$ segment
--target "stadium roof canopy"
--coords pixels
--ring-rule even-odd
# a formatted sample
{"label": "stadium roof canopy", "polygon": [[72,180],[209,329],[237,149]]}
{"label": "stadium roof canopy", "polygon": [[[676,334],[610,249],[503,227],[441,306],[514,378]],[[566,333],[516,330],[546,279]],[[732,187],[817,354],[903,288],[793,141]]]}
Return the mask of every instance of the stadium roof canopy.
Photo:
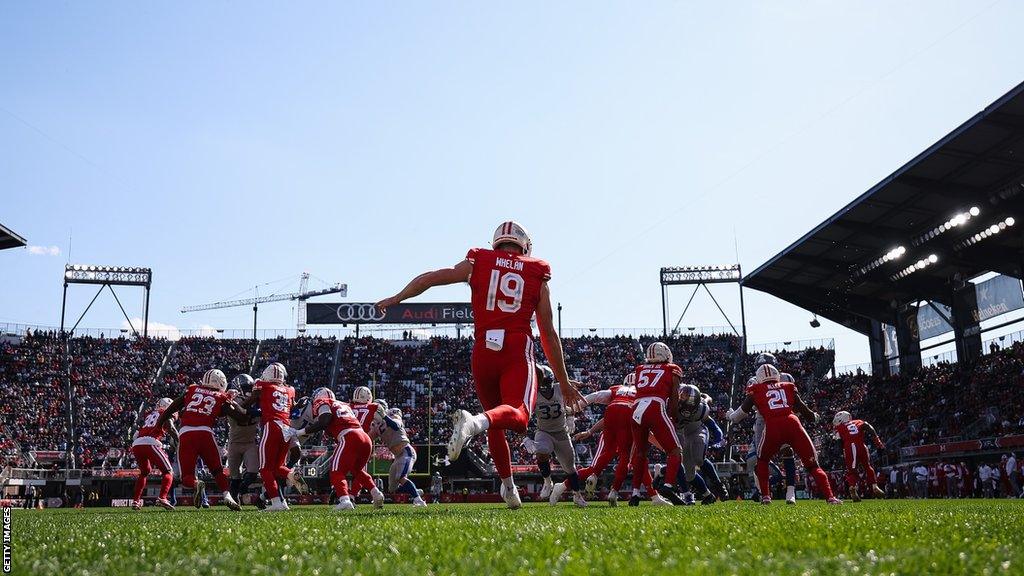
{"label": "stadium roof canopy", "polygon": [[1,224],[0,225],[0,250],[12,248],[23,247],[27,244],[26,240]]}
{"label": "stadium roof canopy", "polygon": [[[993,271],[1020,278],[1024,252],[1024,87],[1022,83],[837,212],[742,280],[744,286],[766,292],[868,335],[871,319],[892,324],[896,306],[925,299],[950,304],[954,284]],[[984,231],[1003,223],[998,233]],[[958,214],[970,215],[974,207],[977,216],[955,218]],[[906,250],[894,259],[901,246]]]}

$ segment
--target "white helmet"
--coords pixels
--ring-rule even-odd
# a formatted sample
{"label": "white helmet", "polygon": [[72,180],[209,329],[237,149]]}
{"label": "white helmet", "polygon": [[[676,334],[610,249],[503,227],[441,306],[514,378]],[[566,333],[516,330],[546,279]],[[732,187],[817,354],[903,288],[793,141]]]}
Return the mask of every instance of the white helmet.
{"label": "white helmet", "polygon": [[227,380],[225,375],[220,369],[211,369],[204,374],[201,381],[201,385],[204,387],[217,390],[222,392],[226,390],[227,386]]}
{"label": "white helmet", "polygon": [[373,401],[372,391],[367,386],[359,386],[353,391],[352,402],[360,404],[367,404]]}
{"label": "white helmet", "polygon": [[780,377],[780,373],[777,368],[769,364],[764,364],[757,368],[754,377],[759,384],[769,382],[778,382]]}
{"label": "white helmet", "polygon": [[841,411],[836,413],[833,422],[834,425],[839,425],[844,424],[848,422],[852,419],[852,415],[847,411]]}
{"label": "white helmet", "polygon": [[172,402],[171,398],[161,398],[157,401],[155,406],[157,410],[163,410],[167,408]]}
{"label": "white helmet", "polygon": [[636,372],[629,372],[624,376],[622,384],[624,386],[634,386],[636,379]]}
{"label": "white helmet", "polygon": [[261,380],[268,382],[284,383],[287,377],[287,372],[284,366],[281,363],[275,362],[266,367],[262,373]]}
{"label": "white helmet", "polygon": [[516,222],[512,221],[505,221],[495,231],[492,240],[492,248],[496,248],[503,243],[511,243],[520,247],[525,255],[530,255],[532,251],[532,242],[526,229]]}
{"label": "white helmet", "polygon": [[655,342],[648,345],[645,354],[645,361],[649,363],[671,363],[673,360],[673,356],[669,347],[664,342]]}
{"label": "white helmet", "polygon": [[328,399],[332,401],[336,399],[335,395],[331,389],[326,387],[321,387],[314,390],[311,396],[314,401],[320,399]]}

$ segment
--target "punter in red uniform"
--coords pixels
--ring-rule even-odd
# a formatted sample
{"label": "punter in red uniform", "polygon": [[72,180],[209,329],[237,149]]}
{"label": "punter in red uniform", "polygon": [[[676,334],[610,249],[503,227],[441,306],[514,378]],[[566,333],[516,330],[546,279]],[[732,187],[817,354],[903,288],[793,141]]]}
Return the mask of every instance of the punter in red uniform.
{"label": "punter in red uniform", "polygon": [[[614,479],[606,499],[612,507],[617,504],[619,493],[629,471],[633,443],[632,430],[633,403],[636,395],[635,380],[635,372],[630,372],[624,379],[623,384],[587,395],[585,400],[590,404],[607,404],[604,416],[588,430],[574,436],[573,441],[585,440],[600,432],[601,436],[591,466],[579,469],[577,474],[579,479],[589,484],[597,478],[614,458],[618,458],[614,471]],[[634,481],[650,488],[648,496],[652,498],[657,497],[652,486],[653,481],[648,470]]]}
{"label": "punter in red uniform", "polygon": [[[661,342],[653,342],[646,348],[645,362],[635,369],[636,397],[633,405],[632,430],[633,443],[631,464],[635,477],[648,469],[648,452],[652,436],[667,454],[667,465],[664,484],[657,491],[665,499],[652,499],[653,503],[682,505],[683,501],[675,490],[674,485],[681,462],[681,447],[672,418],[678,413],[678,391],[682,381],[682,369],[674,364],[671,351],[667,345]],[[639,505],[640,490],[635,479],[630,505]]]}
{"label": "punter in red uniform", "polygon": [[846,467],[846,479],[849,495],[855,503],[861,500],[858,488],[859,480],[858,467],[862,467],[871,490],[876,498],[884,498],[884,492],[878,485],[875,471],[871,464],[866,445],[867,437],[871,437],[877,449],[884,449],[885,446],[875,430],[869,423],[862,420],[854,420],[849,412],[841,411],[835,414],[833,422],[836,434],[842,440]]}
{"label": "punter in red uniform", "polygon": [[[338,443],[331,460],[330,480],[339,502],[334,509],[338,511],[351,510],[355,508],[348,489],[347,475],[351,473],[353,477],[352,494],[357,494],[363,488],[377,490],[372,478],[365,470],[372,452],[372,442],[350,405],[335,399],[334,393],[329,388],[319,388],[315,394],[313,401],[314,422],[299,432],[301,438],[322,431]],[[383,497],[379,503],[375,497],[374,505],[379,508],[383,503]]]}
{"label": "punter in red uniform", "polygon": [[794,411],[816,423],[819,416],[808,408],[797,393],[794,383],[781,381],[778,369],[768,363],[757,368],[754,382],[747,390],[747,394],[740,407],[730,412],[727,417],[732,423],[738,423],[748,416],[755,406],[765,420],[765,430],[757,450],[757,476],[763,504],[771,504],[769,481],[769,462],[786,443],[793,448],[829,504],[841,504],[840,500],[834,497],[827,474],[818,465],[816,451],[811,440]]}
{"label": "punter in red uniform", "polygon": [[142,496],[151,469],[155,468],[161,472],[162,476],[159,496],[156,503],[167,510],[173,510],[174,506],[167,500],[173,481],[173,474],[170,461],[163,448],[162,438],[166,432],[176,442],[178,435],[173,423],[168,420],[163,426],[158,426],[162,414],[173,402],[168,398],[160,398],[152,410],[144,414],[139,428],[134,437],[131,450],[138,464],[139,476],[135,482],[132,508],[140,511],[143,505]]}
{"label": "punter in red uniform", "polygon": [[295,397],[295,389],[286,383],[287,371],[282,364],[275,362],[265,368],[260,379],[255,382],[251,393],[243,404],[243,409],[255,405],[259,405],[261,417],[261,432],[259,448],[260,460],[260,474],[266,494],[271,503],[263,511],[272,512],[288,510],[288,504],[280,494],[279,481],[285,481],[303,493],[308,490],[302,477],[286,466],[290,441],[296,434],[296,430],[291,427],[291,411]]}
{"label": "punter in red uniform", "polygon": [[245,422],[247,418],[244,411],[231,401],[226,394],[227,380],[222,371],[213,368],[205,373],[199,385],[190,385],[182,396],[174,400],[159,417],[157,427],[164,427],[172,416],[180,411],[180,421],[178,455],[182,485],[194,490],[195,506],[199,508],[206,483],[197,480],[195,472],[198,459],[202,459],[213,475],[224,502],[231,509],[237,511],[241,509],[229,491],[229,480],[223,466],[220,448],[212,431],[217,418],[226,415],[240,422]]}
{"label": "punter in red uniform", "polygon": [[456,460],[470,437],[486,431],[489,449],[501,481],[501,495],[510,508],[520,508],[521,501],[512,477],[510,453],[505,430],[525,433],[535,401],[537,386],[531,320],[536,316],[542,346],[558,384],[568,412],[576,412],[585,408],[585,401],[569,378],[566,369],[560,340],[553,324],[548,282],[551,276],[550,267],[545,261],[531,257],[532,244],[527,232],[519,224],[509,221],[500,225],[493,235],[492,249],[472,248],[463,260],[454,266],[425,273],[415,278],[399,293],[376,303],[383,310],[418,295],[432,287],[469,282],[474,320],[475,340],[471,364],[478,397],[485,411],[475,415],[461,409],[454,417],[453,433],[448,445],[449,459]]}

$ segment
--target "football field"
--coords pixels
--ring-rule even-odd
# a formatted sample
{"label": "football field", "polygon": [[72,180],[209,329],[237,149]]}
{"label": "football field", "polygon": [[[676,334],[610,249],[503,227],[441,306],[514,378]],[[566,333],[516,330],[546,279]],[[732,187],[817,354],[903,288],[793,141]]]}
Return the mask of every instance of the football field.
{"label": "football field", "polygon": [[435,505],[423,510],[392,504],[379,512],[364,504],[354,513],[339,514],[324,506],[297,508],[282,514],[185,509],[170,512],[149,508],[139,513],[126,509],[14,511],[12,527],[14,574],[347,574],[524,574],[718,574],[1024,574],[1024,501],[963,501],[871,501],[831,508],[818,501],[788,507],[778,502],[767,508],[750,502],[730,502],[708,506],[661,508],[648,506],[610,508],[601,501],[581,510],[565,504],[557,508],[532,503],[515,513],[497,505]]}

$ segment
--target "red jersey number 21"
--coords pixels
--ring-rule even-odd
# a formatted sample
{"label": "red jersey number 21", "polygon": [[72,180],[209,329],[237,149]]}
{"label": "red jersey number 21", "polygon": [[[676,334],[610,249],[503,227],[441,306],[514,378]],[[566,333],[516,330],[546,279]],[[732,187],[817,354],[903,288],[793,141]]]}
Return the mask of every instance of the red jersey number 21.
{"label": "red jersey number 21", "polygon": [[503,312],[514,313],[520,309],[522,302],[525,283],[523,277],[515,272],[507,272],[503,274],[498,270],[491,270],[486,307],[488,311],[493,311],[496,307]]}

